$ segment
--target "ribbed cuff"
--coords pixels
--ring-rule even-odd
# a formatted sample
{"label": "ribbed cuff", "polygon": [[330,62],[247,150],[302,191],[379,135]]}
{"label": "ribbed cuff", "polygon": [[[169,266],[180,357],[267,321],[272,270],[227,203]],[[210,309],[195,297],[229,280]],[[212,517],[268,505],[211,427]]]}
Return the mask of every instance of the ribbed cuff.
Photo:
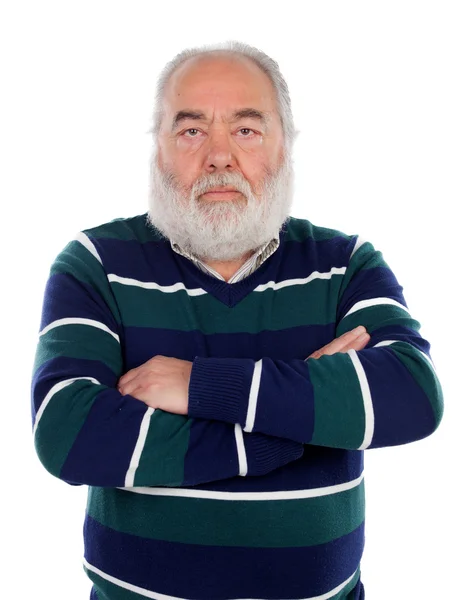
{"label": "ribbed cuff", "polygon": [[248,475],[262,475],[291,462],[299,458],[303,454],[304,448],[303,444],[282,438],[277,438],[257,433],[243,433],[244,442],[246,453],[248,468]]}
{"label": "ribbed cuff", "polygon": [[222,421],[232,423],[244,423],[247,409],[249,392],[254,366],[254,361],[250,359],[220,358],[208,358],[196,357],[193,362],[189,387],[189,396],[188,413],[190,417]]}

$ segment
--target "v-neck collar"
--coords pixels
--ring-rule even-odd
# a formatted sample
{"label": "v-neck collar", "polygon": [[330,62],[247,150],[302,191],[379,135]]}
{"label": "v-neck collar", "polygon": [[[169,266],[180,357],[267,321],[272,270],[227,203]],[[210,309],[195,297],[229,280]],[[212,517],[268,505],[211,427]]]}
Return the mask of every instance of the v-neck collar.
{"label": "v-neck collar", "polygon": [[[268,259],[276,250],[279,245],[279,235],[277,231],[270,241],[264,244],[258,249],[254,253],[234,274],[227,282],[234,283],[249,275]],[[204,272],[208,272],[219,280],[224,281],[224,277],[210,266],[197,257],[188,252],[183,249],[176,243],[171,240],[171,248],[177,253],[189,259]]]}
{"label": "v-neck collar", "polygon": [[279,232],[279,237],[280,241],[279,246],[272,255],[265,260],[257,269],[243,279],[233,283],[221,280],[202,270],[189,259],[184,256],[177,253],[171,248],[171,251],[175,261],[182,265],[198,283],[198,287],[200,287],[230,308],[234,307],[259,285],[271,281],[278,268],[281,260],[284,244],[285,230],[283,225]]}

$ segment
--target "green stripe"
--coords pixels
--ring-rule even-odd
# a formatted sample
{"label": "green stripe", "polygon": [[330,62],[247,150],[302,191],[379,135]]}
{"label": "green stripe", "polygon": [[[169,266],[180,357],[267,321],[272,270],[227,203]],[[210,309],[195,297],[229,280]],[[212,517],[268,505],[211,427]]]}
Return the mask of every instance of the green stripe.
{"label": "green stripe", "polygon": [[314,396],[314,430],[311,444],[336,448],[358,449],[363,442],[365,429],[365,415],[363,399],[358,378],[351,359],[348,354],[338,353],[333,355],[307,361],[310,379],[312,383]]}
{"label": "green stripe", "polygon": [[362,271],[369,269],[373,269],[377,267],[389,268],[388,264],[385,261],[381,252],[375,250],[374,246],[369,242],[365,242],[359,247],[350,260],[348,266],[340,291],[339,297],[341,298],[352,279]]}
{"label": "green stripe", "polygon": [[333,275],[330,280],[317,279],[305,284],[288,286],[276,291],[271,289],[260,292],[252,292],[234,307],[230,308],[210,294],[205,294],[198,296],[188,296],[185,290],[169,293],[156,290],[150,290],[113,282],[112,286],[122,312],[122,318],[126,326],[155,327],[187,331],[198,330],[205,334],[230,333],[258,333],[263,330],[276,330],[300,326],[328,324],[334,322],[336,313],[336,289],[340,284],[343,275]]}
{"label": "green stripe", "polygon": [[151,415],[149,428],[144,447],[135,476],[134,486],[144,486],[148,480],[152,485],[156,485],[171,486],[180,486],[184,480],[184,462],[188,447],[192,420],[187,417],[158,410]]}
{"label": "green stripe", "polygon": [[101,295],[111,311],[114,318],[120,323],[119,310],[114,298],[105,272],[101,264],[89,250],[78,241],[76,240],[70,242],[58,256],[52,265],[50,275],[59,274],[67,274],[97,290],[99,295]]}
{"label": "green stripe", "polygon": [[49,360],[60,357],[100,361],[104,363],[117,376],[121,376],[123,367],[121,349],[120,344],[108,333],[92,326],[77,324],[57,326],[41,336],[35,357],[34,372]]}
{"label": "green stripe", "polygon": [[241,500],[230,501],[196,498],[150,496],[109,488],[92,488],[89,498],[88,514],[102,524],[117,531],[141,537],[174,542],[213,546],[281,548],[288,547],[303,547],[327,543],[351,532],[361,525],[364,519],[364,481],[356,488],[322,497],[288,500],[249,501]]}
{"label": "green stripe", "polygon": [[[84,564],[84,569],[91,581],[94,583],[97,593],[98,600],[146,600],[146,596],[125,589],[108,581],[92,571],[87,569]],[[348,600],[348,595],[355,587],[360,577],[360,566],[356,572],[351,582],[335,595],[328,600]],[[158,590],[151,590],[155,592]]]}
{"label": "green stripe", "polygon": [[336,238],[341,238],[345,240],[349,240],[353,237],[337,230],[316,226],[306,220],[292,217],[285,226],[286,232],[285,241],[296,242],[304,242],[308,239],[312,239],[316,242],[330,240]]}
{"label": "green stripe", "polygon": [[98,386],[87,380],[79,380],[62,389],[53,396],[45,409],[37,427],[34,441],[37,453],[43,463],[52,474],[58,477],[70,451],[93,405],[97,394],[106,388],[102,386]]}
{"label": "green stripe", "polygon": [[412,318],[406,310],[390,304],[381,304],[357,310],[341,320],[336,330],[336,338],[360,325],[364,325],[370,334],[377,329],[390,326],[399,326],[411,328],[418,332],[420,329],[420,323]]}
{"label": "green stripe", "polygon": [[84,233],[89,236],[92,240],[105,239],[112,239],[124,241],[136,240],[141,243],[163,241],[167,241],[158,230],[147,224],[146,213],[130,218],[118,218],[96,227],[84,230]]}
{"label": "green stripe", "polygon": [[441,385],[433,369],[419,351],[411,345],[404,342],[396,342],[389,347],[408,370],[421,388],[429,400],[433,410],[437,427],[441,422],[443,415],[443,394]]}

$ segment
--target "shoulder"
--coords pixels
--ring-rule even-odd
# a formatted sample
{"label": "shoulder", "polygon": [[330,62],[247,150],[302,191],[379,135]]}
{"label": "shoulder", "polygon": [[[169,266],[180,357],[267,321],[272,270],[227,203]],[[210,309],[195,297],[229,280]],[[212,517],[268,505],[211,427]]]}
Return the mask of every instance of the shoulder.
{"label": "shoulder", "polygon": [[67,272],[77,275],[90,271],[95,275],[108,269],[112,271],[118,263],[123,262],[135,257],[135,263],[139,258],[140,252],[145,244],[154,243],[168,243],[167,239],[156,229],[149,222],[147,213],[128,218],[117,218],[111,221],[81,230],[77,234],[58,255],[52,266],[52,271]]}
{"label": "shoulder", "polygon": [[127,218],[117,218],[105,223],[101,224],[85,229],[81,233],[93,241],[104,243],[105,240],[126,241],[135,241],[140,243],[166,241],[166,239],[159,230],[155,229],[149,221],[147,213]]}
{"label": "shoulder", "polygon": [[349,259],[356,247],[360,242],[359,236],[355,234],[348,234],[333,228],[315,225],[306,219],[291,217],[285,223],[283,229],[285,242],[294,243],[308,247],[312,253],[314,251],[331,254],[340,255]]}

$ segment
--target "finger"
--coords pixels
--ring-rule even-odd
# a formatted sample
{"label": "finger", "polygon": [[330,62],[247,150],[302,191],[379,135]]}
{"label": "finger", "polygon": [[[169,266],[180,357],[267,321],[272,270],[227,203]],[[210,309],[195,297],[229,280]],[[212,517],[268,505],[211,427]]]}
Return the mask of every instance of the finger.
{"label": "finger", "polygon": [[119,380],[117,387],[120,393],[124,395],[131,394],[133,390],[141,384],[142,377],[143,373],[138,372],[133,375],[130,379],[123,382]]}
{"label": "finger", "polygon": [[143,394],[144,387],[143,389],[143,386],[136,383],[134,383],[129,386],[121,391],[121,394],[125,396],[125,395],[129,395],[133,397],[141,400],[143,398],[139,397]]}
{"label": "finger", "polygon": [[135,377],[137,377],[142,370],[153,370],[153,365],[159,364],[162,359],[167,358],[167,360],[171,360],[168,358],[160,355],[156,355],[150,359],[146,362],[141,365],[126,372],[119,380],[119,385],[128,383],[130,381]]}
{"label": "finger", "polygon": [[149,392],[156,386],[157,382],[157,377],[155,373],[153,376],[153,372],[147,369],[139,369],[136,377],[135,377],[127,383],[123,384],[119,391],[121,391],[125,394],[134,395],[138,392]]}
{"label": "finger", "polygon": [[354,340],[348,349],[351,349],[357,351],[364,349],[371,339],[369,334],[365,333],[359,337]]}
{"label": "finger", "polygon": [[351,348],[353,342],[361,335],[365,334],[366,330],[364,326],[360,326],[350,331],[337,338],[317,351],[318,356],[323,355],[331,355],[340,352],[346,351]]}
{"label": "finger", "polygon": [[122,376],[120,378],[118,382],[118,386],[127,384],[139,375],[141,368],[142,367],[138,367],[128,371]]}
{"label": "finger", "polygon": [[335,339],[310,355],[308,358],[318,358],[323,355],[331,355],[340,352],[345,352],[351,348],[353,343],[361,336],[366,333],[366,328],[363,326],[359,326],[353,330],[349,331]]}
{"label": "finger", "polygon": [[344,352],[350,349],[355,340],[366,333],[365,327],[360,326],[350,331],[337,338],[325,347],[323,354],[331,355],[338,352]]}

